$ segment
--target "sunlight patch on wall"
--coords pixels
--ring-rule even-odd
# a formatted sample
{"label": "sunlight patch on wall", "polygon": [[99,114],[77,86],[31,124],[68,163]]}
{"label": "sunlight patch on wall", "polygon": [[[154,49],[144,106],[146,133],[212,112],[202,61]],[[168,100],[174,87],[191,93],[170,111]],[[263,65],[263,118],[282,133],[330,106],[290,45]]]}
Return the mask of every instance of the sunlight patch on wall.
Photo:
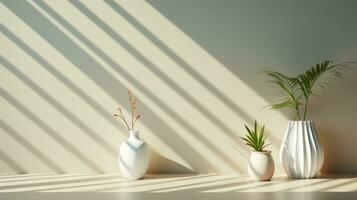
{"label": "sunlight patch on wall", "polygon": [[[265,112],[260,109],[268,103],[222,64],[147,3],[124,2],[113,7],[107,2],[67,1],[31,1],[19,3],[39,13],[16,13],[1,4],[0,10],[7,19],[3,23],[1,40],[4,58],[16,68],[15,70],[1,69],[6,79],[2,80],[7,92],[40,119],[87,157],[105,171],[117,171],[115,152],[126,131],[122,127],[106,117],[111,115],[118,103],[127,109],[127,95],[126,88],[131,88],[138,97],[143,111],[143,122],[138,124],[143,133],[143,138],[161,155],[197,172],[245,172],[249,151],[239,139],[244,134],[243,123],[251,123],[256,118],[261,122],[269,122],[271,142],[276,162],[280,141],[283,131],[281,124],[286,122],[286,117],[277,112]],[[13,111],[15,116],[20,115],[25,124],[17,130],[24,133],[31,125],[31,130],[37,130],[46,136],[46,131],[40,129],[22,114]],[[72,160],[67,163],[78,163],[78,169],[68,168],[70,170],[80,170],[84,163],[79,164],[74,156],[69,156]],[[43,141],[30,141],[34,144],[49,148]],[[16,38],[33,50],[24,50]],[[48,140],[60,149],[59,143],[47,136]],[[62,149],[60,155],[67,158],[70,153]],[[14,119],[5,121],[15,127]],[[41,16],[41,22],[33,21],[37,16]],[[33,15],[31,19],[23,19],[29,15]],[[237,145],[238,151],[230,145]],[[66,45],[73,48],[63,49]]]}

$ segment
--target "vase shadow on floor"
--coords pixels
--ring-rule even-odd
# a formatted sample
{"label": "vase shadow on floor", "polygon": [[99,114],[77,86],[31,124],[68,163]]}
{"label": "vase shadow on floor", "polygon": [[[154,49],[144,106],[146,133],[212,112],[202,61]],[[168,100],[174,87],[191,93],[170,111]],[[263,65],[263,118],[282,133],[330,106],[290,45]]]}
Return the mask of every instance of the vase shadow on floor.
{"label": "vase shadow on floor", "polygon": [[[148,169],[147,174],[173,174],[171,173],[186,175],[184,174],[193,175],[198,173],[195,173],[195,172],[179,163],[176,162],[161,155],[157,152],[153,150],[151,150],[151,154],[150,161]],[[150,176],[150,178],[154,178],[152,177]],[[146,175],[145,178],[147,177]]]}

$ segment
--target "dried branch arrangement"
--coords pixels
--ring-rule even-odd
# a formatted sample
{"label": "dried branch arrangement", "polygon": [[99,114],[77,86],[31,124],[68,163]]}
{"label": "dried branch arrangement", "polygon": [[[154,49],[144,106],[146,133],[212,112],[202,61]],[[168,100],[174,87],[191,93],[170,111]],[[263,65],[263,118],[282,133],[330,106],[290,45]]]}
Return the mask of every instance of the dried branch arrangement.
{"label": "dried branch arrangement", "polygon": [[118,107],[115,111],[114,116],[119,118],[122,120],[129,131],[134,130],[134,126],[137,120],[140,118],[141,114],[136,112],[137,99],[131,91],[130,90],[128,91],[130,104],[131,112],[131,126],[129,126],[129,124],[125,117],[121,107]]}

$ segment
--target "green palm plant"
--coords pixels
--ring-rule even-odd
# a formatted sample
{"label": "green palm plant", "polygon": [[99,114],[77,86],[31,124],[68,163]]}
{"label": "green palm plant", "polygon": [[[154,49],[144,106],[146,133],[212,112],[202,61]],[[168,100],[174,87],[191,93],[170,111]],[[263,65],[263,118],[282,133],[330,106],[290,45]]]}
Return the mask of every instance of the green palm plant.
{"label": "green palm plant", "polygon": [[265,151],[264,148],[270,144],[266,144],[265,141],[267,137],[267,135],[265,131],[265,125],[261,126],[263,127],[258,127],[257,122],[257,121],[254,122],[254,126],[251,130],[246,124],[245,127],[245,128],[247,132],[245,136],[246,137],[239,137],[242,139],[247,143],[245,144],[251,147],[256,151],[260,152]]}
{"label": "green palm plant", "polygon": [[356,64],[356,62],[346,62],[332,65],[333,61],[326,61],[321,62],[310,68],[303,73],[299,74],[295,77],[288,76],[284,74],[275,71],[269,70],[263,71],[271,78],[270,82],[279,86],[283,91],[285,95],[279,99],[269,106],[274,109],[294,109],[296,113],[296,117],[300,120],[306,120],[308,104],[310,99],[311,95],[319,96],[314,92],[316,86],[323,89],[330,85],[325,81],[320,81],[320,78],[327,74],[331,75],[340,79],[343,78],[341,72],[351,64]]}

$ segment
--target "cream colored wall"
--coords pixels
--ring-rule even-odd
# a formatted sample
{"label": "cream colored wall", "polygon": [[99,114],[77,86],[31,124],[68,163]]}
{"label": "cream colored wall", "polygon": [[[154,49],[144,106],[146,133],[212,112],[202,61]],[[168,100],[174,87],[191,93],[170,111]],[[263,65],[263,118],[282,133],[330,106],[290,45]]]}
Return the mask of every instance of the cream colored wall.
{"label": "cream colored wall", "polygon": [[[139,99],[139,109],[144,116],[136,126],[154,151],[150,168],[150,173],[187,173],[232,172],[245,173],[249,151],[238,138],[244,134],[243,123],[252,123],[254,119],[266,124],[270,131],[270,141],[278,172],[282,172],[278,162],[278,152],[289,114],[262,109],[269,101],[269,96],[279,95],[278,91],[265,82],[265,76],[256,73],[259,65],[271,66],[284,72],[296,73],[306,69],[309,65],[326,58],[338,61],[357,60],[357,30],[354,24],[356,3],[349,1],[341,5],[336,1],[305,3],[278,1],[269,2],[251,1],[195,1],[191,2],[171,1],[42,1],[38,0],[20,1],[2,0],[0,6],[1,19],[0,32],[1,55],[0,60],[0,106],[2,113],[0,120],[0,172],[118,172],[117,159],[117,146],[126,136],[126,131],[119,121],[110,116],[118,104],[128,109],[127,88],[132,89]],[[311,117],[317,121],[319,132],[326,150],[325,172],[357,173],[357,160],[353,154],[357,137],[353,124],[356,119],[356,70],[351,70],[344,79],[328,90],[321,101],[314,101],[311,105]]]}

